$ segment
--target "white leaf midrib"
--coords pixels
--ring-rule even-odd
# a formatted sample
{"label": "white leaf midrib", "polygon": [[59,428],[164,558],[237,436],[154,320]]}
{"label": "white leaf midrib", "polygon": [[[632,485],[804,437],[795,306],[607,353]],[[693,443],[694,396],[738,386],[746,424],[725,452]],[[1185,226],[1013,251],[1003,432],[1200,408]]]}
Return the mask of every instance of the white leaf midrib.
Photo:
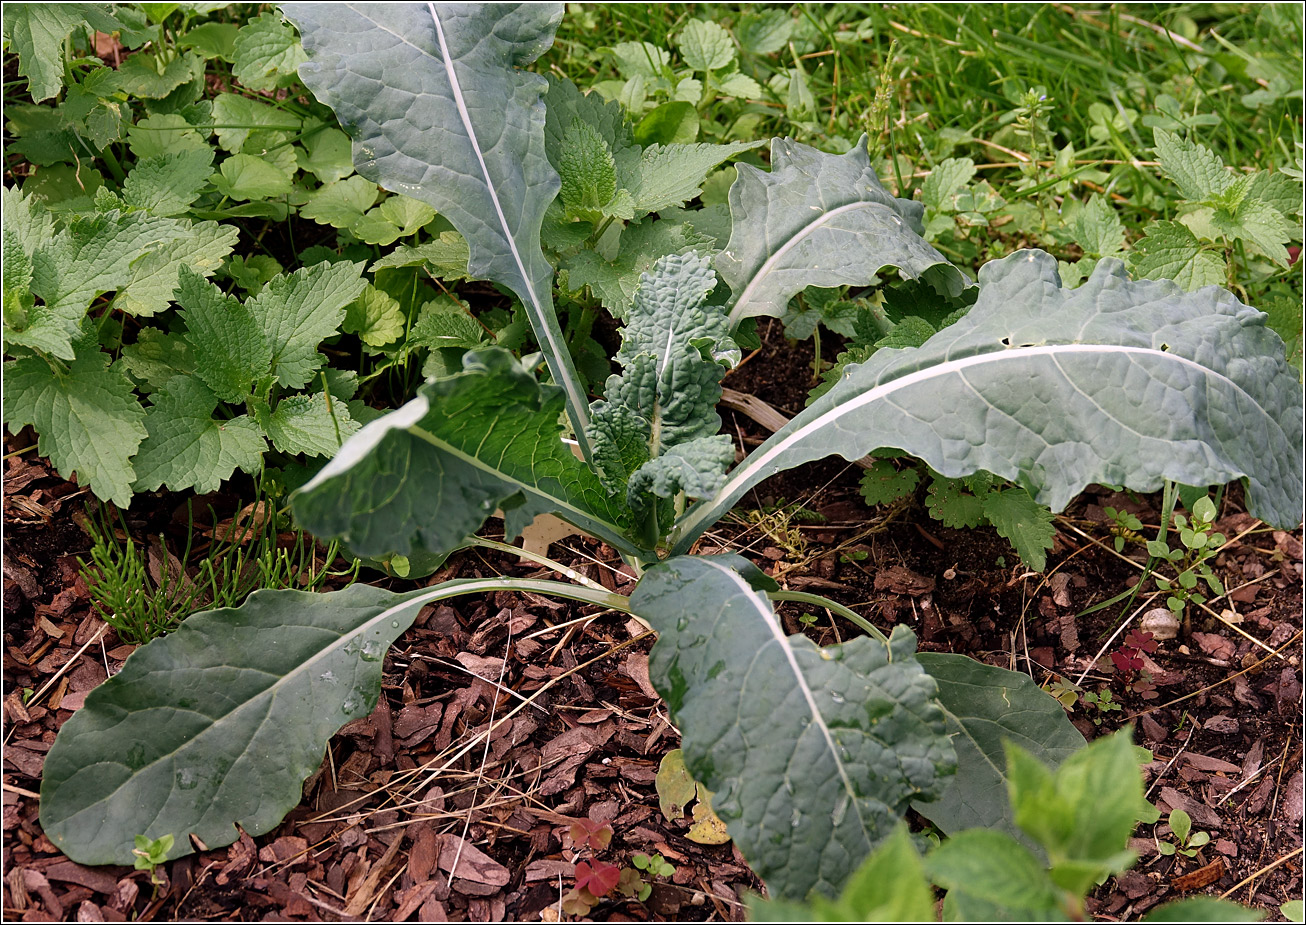
{"label": "white leaf midrib", "polygon": [[[755,454],[729,475],[725,484],[712,498],[700,502],[682,523],[678,532],[682,536],[695,536],[698,525],[706,518],[718,516],[717,508],[733,493],[737,485],[747,481],[778,457],[814,433],[825,429],[846,415],[904,388],[932,379],[960,373],[970,367],[1040,356],[1057,356],[1074,353],[1141,354],[1154,360],[1163,359],[1199,370],[1204,376],[1219,379],[1249,399],[1255,407],[1262,407],[1237,382],[1218,372],[1178,354],[1149,347],[1090,344],[1051,344],[1008,349],[951,360],[913,372],[872,388],[830,409],[789,434],[763,454]],[[1281,425],[1267,412],[1265,416],[1281,429]]]}
{"label": "white leaf midrib", "polygon": [[[556,333],[547,322],[546,310],[535,291],[534,283],[521,255],[501,204],[470,117],[459,79],[450,56],[441,20],[433,2],[427,3],[434,24],[444,67],[458,113],[474,151],[501,228],[530,300],[541,320],[540,331],[547,340],[550,352],[561,362],[567,356],[565,344],[559,344],[556,339]],[[583,435],[588,425],[588,403],[571,376],[559,376],[570,397],[569,404],[579,419],[573,423],[578,436]]]}
{"label": "white leaf midrib", "polygon": [[868,826],[862,814],[857,792],[840,757],[837,744],[816,702],[814,693],[808,684],[789,642],[776,621],[772,618],[774,612],[764,599],[735,571],[709,559],[703,558],[697,560],[725,575],[746,598],[785,656],[795,681],[809,708],[814,722],[823,736],[842,783],[863,830],[867,830]]}

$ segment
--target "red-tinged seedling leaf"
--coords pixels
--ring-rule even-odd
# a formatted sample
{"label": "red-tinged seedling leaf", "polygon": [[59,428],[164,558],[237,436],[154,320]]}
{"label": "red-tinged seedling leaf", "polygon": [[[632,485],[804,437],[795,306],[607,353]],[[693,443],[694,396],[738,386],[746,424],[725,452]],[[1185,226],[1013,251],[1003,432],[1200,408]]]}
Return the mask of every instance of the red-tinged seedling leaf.
{"label": "red-tinged seedling leaf", "polygon": [[563,912],[569,915],[581,917],[588,915],[594,906],[598,903],[598,899],[585,889],[572,889],[564,896],[561,904]]}
{"label": "red-tinged seedling leaf", "polygon": [[621,872],[616,891],[625,896],[636,897],[643,891],[645,884],[639,872],[633,868],[624,868]]}
{"label": "red-tinged seedling leaf", "polygon": [[596,822],[587,818],[573,823],[570,828],[570,835],[574,845],[587,847],[593,850],[604,850],[610,843],[613,836],[613,831],[610,824]]}
{"label": "red-tinged seedling leaf", "polygon": [[1127,674],[1142,668],[1143,664],[1136,649],[1125,647],[1111,654],[1111,659],[1116,669],[1122,673]]}
{"label": "red-tinged seedling leaf", "polygon": [[1125,645],[1149,653],[1156,653],[1158,645],[1151,632],[1145,631],[1131,630],[1125,640]]}
{"label": "red-tinged seedling leaf", "polygon": [[602,897],[612,890],[618,883],[620,878],[620,870],[617,866],[600,861],[594,861],[592,865],[587,862],[577,863],[575,875],[577,889],[587,890],[596,897]]}

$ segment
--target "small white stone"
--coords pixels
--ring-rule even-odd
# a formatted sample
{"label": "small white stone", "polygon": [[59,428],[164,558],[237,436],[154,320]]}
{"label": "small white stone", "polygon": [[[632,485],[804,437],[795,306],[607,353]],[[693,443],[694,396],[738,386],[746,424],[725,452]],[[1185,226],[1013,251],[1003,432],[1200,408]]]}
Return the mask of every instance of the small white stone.
{"label": "small white stone", "polygon": [[1154,639],[1160,641],[1174,639],[1178,635],[1179,625],[1177,618],[1168,608],[1162,607],[1150,610],[1143,614],[1140,620],[1140,630],[1151,633]]}

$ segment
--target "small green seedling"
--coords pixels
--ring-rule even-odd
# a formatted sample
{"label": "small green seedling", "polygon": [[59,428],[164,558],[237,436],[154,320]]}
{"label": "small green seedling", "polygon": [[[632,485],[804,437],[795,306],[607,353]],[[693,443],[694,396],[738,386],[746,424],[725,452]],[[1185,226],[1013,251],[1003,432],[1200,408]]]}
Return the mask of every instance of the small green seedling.
{"label": "small green seedling", "polygon": [[799,623],[805,627],[814,626],[819,618],[816,615],[809,612],[805,612],[799,616]]}
{"label": "small green seedling", "polygon": [[1168,821],[1174,837],[1174,842],[1158,840],[1158,849],[1163,856],[1171,856],[1177,853],[1191,858],[1196,856],[1199,849],[1209,843],[1211,835],[1205,831],[1191,832],[1191,816],[1181,809],[1175,809],[1169,814]]}
{"label": "small green seedling", "polygon": [[151,882],[155,887],[159,886],[164,882],[158,873],[158,869],[165,861],[175,842],[173,834],[165,834],[159,838],[152,840],[143,835],[136,835],[134,841],[135,846],[132,853],[136,856],[135,869],[150,871]]}
{"label": "small green seedling", "polygon": [[1188,602],[1199,604],[1205,603],[1206,597],[1198,591],[1199,579],[1205,583],[1213,594],[1222,595],[1225,590],[1222,583],[1212,570],[1208,561],[1216,555],[1227,539],[1221,534],[1212,530],[1217,508],[1209,497],[1202,497],[1193,504],[1191,521],[1182,514],[1175,514],[1173,520],[1184,548],[1171,550],[1166,542],[1158,540],[1148,541],[1147,548],[1150,556],[1173,563],[1177,573],[1173,580],[1155,576],[1158,589],[1169,593],[1166,606],[1177,615],[1182,615]]}
{"label": "small green seedling", "polygon": [[675,872],[675,867],[665,860],[661,854],[656,853],[650,856],[638,852],[632,857],[631,862],[635,868],[646,872],[653,877],[671,877]]}
{"label": "small green seedling", "polygon": [[1127,542],[1145,542],[1139,532],[1144,526],[1141,520],[1135,515],[1108,506],[1103,509],[1110,522],[1107,527],[1113,535],[1113,544],[1116,552],[1122,552]]}
{"label": "small green seedling", "polygon": [[1066,678],[1056,677],[1052,684],[1046,688],[1047,692],[1061,703],[1066,710],[1073,711],[1078,702],[1083,689]]}
{"label": "small green seedling", "polygon": [[1113,700],[1111,691],[1105,687],[1096,692],[1090,692],[1083,694],[1082,699],[1086,706],[1096,707],[1098,714],[1092,717],[1094,725],[1101,725],[1107,713],[1121,711],[1121,705]]}

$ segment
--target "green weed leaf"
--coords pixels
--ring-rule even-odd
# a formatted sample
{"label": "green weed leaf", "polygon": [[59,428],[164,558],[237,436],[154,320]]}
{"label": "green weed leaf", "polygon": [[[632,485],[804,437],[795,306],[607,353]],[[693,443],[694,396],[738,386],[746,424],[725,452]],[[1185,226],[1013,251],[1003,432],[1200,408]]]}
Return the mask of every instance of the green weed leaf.
{"label": "green weed leaf", "polygon": [[262,428],[247,415],[221,420],[213,419],[220,399],[202,381],[180,375],[172,379],[150,397],[153,403],[146,415],[147,436],[134,460],[137,477],[136,490],[153,491],[164,485],[175,491],[195,488],[198,493],[214,491],[238,468],[251,473],[258,470],[267,447]]}
{"label": "green weed leaf", "polygon": [[1043,572],[1046,562],[1046,551],[1052,548],[1056,532],[1051,511],[1037,502],[1023,488],[1013,487],[1002,491],[992,490],[985,493],[982,499],[984,517],[998,532],[1012,544],[1024,564],[1035,571]]}
{"label": "green weed leaf", "polygon": [[1171,279],[1187,291],[1195,291],[1205,286],[1222,284],[1226,280],[1227,272],[1224,261],[1218,252],[1204,248],[1192,231],[1179,222],[1157,221],[1148,226],[1146,235],[1136,243],[1130,265],[1137,275],[1149,279]]}
{"label": "green weed leaf", "polygon": [[299,67],[307,58],[297,35],[278,13],[267,12],[243,24],[235,37],[233,45],[233,75],[244,88],[256,91],[273,91],[287,77],[293,77]]}
{"label": "green weed leaf", "polygon": [[98,349],[93,337],[83,338],[74,344],[74,356],[64,369],[33,356],[4,363],[3,417],[11,433],[15,433],[30,423],[38,432],[38,452],[52,461],[63,478],[70,479],[75,475],[99,497],[126,509],[131,502],[134,471],[129,461],[146,435],[144,412],[136,400],[131,382],[121,370],[109,367],[109,357]]}
{"label": "green weed leaf", "polygon": [[15,3],[6,8],[3,27],[5,39],[19,56],[18,75],[28,78],[32,100],[39,102],[54,97],[64,87],[63,43],[76,28],[89,26],[101,32],[112,33],[120,27],[112,13],[110,3]]}

